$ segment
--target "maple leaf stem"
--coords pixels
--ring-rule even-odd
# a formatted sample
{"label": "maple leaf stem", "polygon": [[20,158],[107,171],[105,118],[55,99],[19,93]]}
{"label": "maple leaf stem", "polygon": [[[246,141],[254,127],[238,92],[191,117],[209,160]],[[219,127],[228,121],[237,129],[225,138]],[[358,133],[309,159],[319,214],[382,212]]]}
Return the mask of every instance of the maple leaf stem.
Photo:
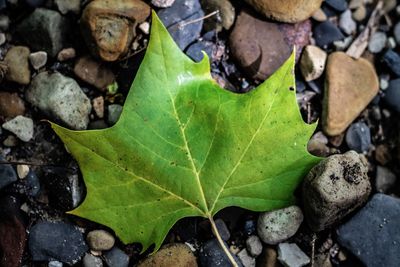
{"label": "maple leaf stem", "polygon": [[213,234],[217,239],[221,248],[222,248],[227,256],[233,267],[238,267],[238,265],[237,263],[230,252],[227,246],[223,240],[219,232],[213,217],[209,216],[208,218],[211,224]]}

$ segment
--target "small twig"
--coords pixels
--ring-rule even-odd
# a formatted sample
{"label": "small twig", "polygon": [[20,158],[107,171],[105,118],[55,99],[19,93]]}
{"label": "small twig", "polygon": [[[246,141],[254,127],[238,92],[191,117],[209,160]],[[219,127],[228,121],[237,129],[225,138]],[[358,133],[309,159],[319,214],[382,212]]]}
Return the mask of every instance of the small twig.
{"label": "small twig", "polygon": [[191,20],[177,24],[178,27],[181,28],[182,28],[188,25],[198,22],[202,20],[204,20],[215,15],[219,13],[219,10],[215,10],[217,11],[214,11],[202,17],[192,20]]}
{"label": "small twig", "polygon": [[316,233],[313,233],[311,244],[311,261],[310,266],[313,267],[314,267],[315,250],[315,244],[317,237]]}
{"label": "small twig", "polygon": [[383,14],[382,9],[383,5],[383,1],[381,0],[380,0],[376,6],[369,19],[367,23],[366,27],[360,34],[353,42],[346,52],[346,54],[354,58],[358,59],[364,52],[368,45],[368,43],[369,39],[372,35],[377,29],[377,24],[379,20]]}

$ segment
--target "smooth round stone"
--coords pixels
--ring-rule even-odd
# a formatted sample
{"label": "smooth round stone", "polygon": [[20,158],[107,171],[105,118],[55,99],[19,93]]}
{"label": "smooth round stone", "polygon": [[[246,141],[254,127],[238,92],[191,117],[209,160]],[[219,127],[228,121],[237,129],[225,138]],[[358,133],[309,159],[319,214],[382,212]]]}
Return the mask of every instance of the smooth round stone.
{"label": "smooth round stone", "polygon": [[300,208],[296,206],[291,206],[286,208],[272,211],[268,212],[261,213],[258,219],[257,229],[258,235],[263,242],[272,245],[274,245],[282,242],[293,236],[297,231],[301,224],[303,220],[303,214]]}
{"label": "smooth round stone", "polygon": [[93,250],[98,251],[108,250],[112,248],[115,244],[115,240],[113,236],[109,233],[103,230],[95,230],[90,232],[89,232],[86,239],[90,248]]}
{"label": "smooth round stone", "polygon": [[371,144],[371,135],[369,127],[364,123],[363,122],[359,122],[351,125],[347,131],[346,136],[346,142],[350,149],[353,150],[357,151],[359,153],[367,152]]}
{"label": "smooth round stone", "polygon": [[375,32],[371,37],[368,46],[368,50],[372,53],[379,53],[385,48],[387,41],[387,37],[385,33],[383,32]]}

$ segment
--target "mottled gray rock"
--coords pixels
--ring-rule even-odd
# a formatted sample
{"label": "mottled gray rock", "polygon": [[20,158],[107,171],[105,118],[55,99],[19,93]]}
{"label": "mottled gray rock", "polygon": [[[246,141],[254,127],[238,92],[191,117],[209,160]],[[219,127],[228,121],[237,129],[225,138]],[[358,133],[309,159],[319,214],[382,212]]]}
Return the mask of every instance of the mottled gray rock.
{"label": "mottled gray rock", "polygon": [[296,206],[291,206],[286,208],[262,213],[259,216],[257,225],[257,229],[258,235],[263,242],[269,244],[273,245],[277,244],[286,240],[295,234],[300,226],[303,220],[303,216],[302,212],[300,208]]}
{"label": "mottled gray rock", "polygon": [[108,115],[107,120],[110,125],[111,125],[115,124],[118,120],[122,112],[123,108],[121,105],[115,104],[113,104],[108,106]]}
{"label": "mottled gray rock", "polygon": [[263,247],[259,237],[255,235],[251,235],[253,236],[248,237],[246,241],[246,247],[250,255],[256,257],[262,253],[262,251]]}
{"label": "mottled gray rock", "polygon": [[371,135],[369,127],[363,122],[359,122],[352,124],[348,129],[346,133],[346,137],[345,137],[347,145],[349,146],[350,150],[353,150],[359,153],[367,152],[371,144]]}
{"label": "mottled gray rock", "polygon": [[101,259],[101,258],[93,256],[92,254],[86,253],[82,261],[83,263],[83,267],[103,267],[103,263]]}
{"label": "mottled gray rock", "polygon": [[372,53],[379,53],[385,48],[387,41],[387,37],[385,33],[383,32],[375,32],[371,37],[369,41],[368,48],[368,50]]}
{"label": "mottled gray rock", "polygon": [[310,262],[310,258],[294,243],[280,243],[278,246],[278,260],[286,267],[301,267],[306,265]]}
{"label": "mottled gray rock", "polygon": [[76,82],[76,81],[59,73],[40,72],[33,80],[26,93],[26,99],[34,106],[38,108],[43,112],[60,120],[70,127],[79,130],[86,129],[89,122],[89,116],[91,109],[91,104],[89,98],[84,93]]}
{"label": "mottled gray rock", "polygon": [[246,249],[242,249],[237,255],[237,256],[240,260],[242,263],[244,267],[254,267],[256,266],[256,262],[255,258],[254,258],[250,255]]}
{"label": "mottled gray rock", "polygon": [[350,35],[356,31],[356,27],[357,27],[356,23],[353,19],[352,16],[352,12],[349,10],[351,9],[348,9],[340,15],[339,26],[347,35]]}
{"label": "mottled gray rock", "polygon": [[47,61],[47,53],[43,51],[40,51],[32,53],[29,56],[29,60],[32,66],[35,70],[39,70],[41,68],[46,65]]}
{"label": "mottled gray rock", "polygon": [[51,261],[48,263],[48,267],[63,267],[63,263],[58,261]]}
{"label": "mottled gray rock", "polygon": [[347,222],[340,227],[337,232],[339,243],[346,248],[363,262],[366,267],[396,267],[400,266],[400,259],[399,255],[400,247],[400,229],[399,225],[400,219],[400,200],[383,194],[375,194],[371,200]]}
{"label": "mottled gray rock", "polygon": [[381,166],[377,166],[376,177],[375,186],[377,191],[380,192],[384,193],[391,189],[395,184],[397,179],[396,175],[387,168]]}
{"label": "mottled gray rock", "polygon": [[305,211],[305,218],[311,228],[315,231],[320,231],[333,224],[339,221],[366,201],[371,190],[371,186],[367,173],[367,168],[361,160],[359,155],[353,150],[341,155],[334,155],[322,160],[319,164],[314,167],[306,177],[303,184],[303,199]]}
{"label": "mottled gray rock", "polygon": [[79,14],[80,10],[81,0],[67,0],[69,1],[61,0],[55,0],[55,4],[56,4],[58,9],[62,14],[66,14],[70,12],[72,13]]}
{"label": "mottled gray rock", "polygon": [[3,128],[13,133],[21,140],[25,142],[27,142],[31,140],[32,139],[34,130],[33,123],[32,119],[19,115],[13,119],[9,121],[8,121],[2,125]]}
{"label": "mottled gray rock", "polygon": [[105,253],[104,256],[105,261],[109,267],[128,267],[129,263],[129,256],[117,247],[114,247],[113,249]]}

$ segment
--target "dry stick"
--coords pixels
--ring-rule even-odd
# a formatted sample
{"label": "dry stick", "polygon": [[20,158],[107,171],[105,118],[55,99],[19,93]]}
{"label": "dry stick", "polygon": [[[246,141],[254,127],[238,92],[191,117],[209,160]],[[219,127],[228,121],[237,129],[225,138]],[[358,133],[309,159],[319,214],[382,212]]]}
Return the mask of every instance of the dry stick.
{"label": "dry stick", "polygon": [[238,265],[237,263],[230,252],[222,238],[218,230],[215,222],[213,218],[211,216],[208,218],[211,224],[213,234],[214,234],[217,239],[219,243],[219,244],[224,251],[227,256],[233,267],[238,267]]}
{"label": "dry stick", "polygon": [[382,9],[383,5],[383,1],[381,0],[380,0],[376,6],[369,19],[367,23],[366,27],[354,41],[351,45],[346,52],[346,54],[356,59],[360,58],[363,53],[367,47],[370,36],[377,30],[377,25],[379,21],[379,20],[383,14]]}
{"label": "dry stick", "polygon": [[202,17],[192,20],[186,21],[188,22],[183,22],[176,25],[180,28],[182,28],[188,25],[198,22],[202,20],[204,20],[219,13],[219,10],[215,10],[217,11],[214,11]]}
{"label": "dry stick", "polygon": [[314,261],[315,255],[315,244],[317,237],[316,233],[313,233],[311,244],[311,261],[310,266],[313,267],[314,267],[315,259]]}

